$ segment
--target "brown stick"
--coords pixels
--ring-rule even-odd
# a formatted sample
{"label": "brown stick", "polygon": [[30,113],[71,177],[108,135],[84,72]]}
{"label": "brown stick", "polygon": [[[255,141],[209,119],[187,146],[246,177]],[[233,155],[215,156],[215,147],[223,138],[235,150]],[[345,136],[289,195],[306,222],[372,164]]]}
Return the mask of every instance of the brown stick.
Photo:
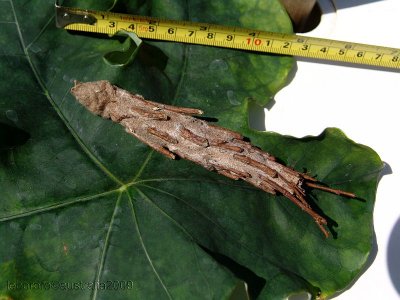
{"label": "brown stick", "polygon": [[314,183],[308,182],[306,180],[305,184],[310,187],[316,189],[317,189],[331,193],[338,195],[343,196],[350,198],[356,198],[356,195],[353,193],[348,192],[323,186]]}

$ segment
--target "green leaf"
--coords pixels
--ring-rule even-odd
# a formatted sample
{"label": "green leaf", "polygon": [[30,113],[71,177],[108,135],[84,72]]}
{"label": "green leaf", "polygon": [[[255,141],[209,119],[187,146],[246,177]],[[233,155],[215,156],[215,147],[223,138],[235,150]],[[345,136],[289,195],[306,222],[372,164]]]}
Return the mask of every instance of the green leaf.
{"label": "green leaf", "polygon": [[[133,63],[120,69],[103,62],[104,54],[121,49],[121,42],[116,38],[67,32],[54,27],[54,1],[8,1],[0,1],[0,37],[3,42],[0,52],[0,170],[0,296],[15,299],[212,299],[227,299],[243,280],[247,282],[251,298],[280,299],[301,291],[328,296],[347,287],[364,269],[370,251],[373,234],[372,214],[378,177],[382,164],[375,152],[348,139],[338,129],[329,129],[317,137],[296,138],[251,130],[247,123],[248,100],[264,106],[285,83],[293,63],[291,58],[199,46],[162,42],[143,42]],[[125,133],[119,125],[92,115],[76,102],[69,93],[73,80],[91,81],[104,79],[155,101],[203,109],[208,117],[217,118],[219,125],[240,131],[255,144],[279,158],[284,163],[300,171],[304,170],[330,186],[357,193],[360,200],[351,200],[320,192],[312,192],[309,200],[329,218],[335,237],[325,240],[311,219],[284,197],[269,195],[245,184],[227,179],[184,160],[168,160]],[[103,10],[112,7],[129,13],[242,26],[275,31],[291,31],[290,23],[278,0],[249,1],[245,0],[225,1],[94,1],[65,1],[65,5]]]}
{"label": "green leaf", "polygon": [[119,67],[125,66],[131,63],[134,59],[139,51],[142,41],[135,33],[125,31],[121,31],[116,34],[119,36],[128,36],[123,43],[121,49],[117,51],[113,51],[104,55],[104,60],[111,65]]}

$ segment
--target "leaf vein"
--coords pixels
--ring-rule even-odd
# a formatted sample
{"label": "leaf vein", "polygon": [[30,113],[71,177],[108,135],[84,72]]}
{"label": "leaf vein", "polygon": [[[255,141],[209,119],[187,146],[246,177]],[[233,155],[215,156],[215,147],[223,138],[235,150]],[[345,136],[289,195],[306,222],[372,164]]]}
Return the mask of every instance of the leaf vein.
{"label": "leaf vein", "polygon": [[171,216],[154,202],[155,201],[152,201],[150,197],[146,195],[143,191],[138,188],[136,188],[137,192],[147,201],[153,205],[156,209],[160,211],[160,213],[164,215],[178,227],[187,235],[189,236],[191,240],[195,240],[193,236],[180,224]]}
{"label": "leaf vein", "polygon": [[[119,193],[111,218],[108,230],[107,231],[105,241],[103,247],[102,252],[99,258],[99,264],[98,268],[96,272],[96,277],[95,281],[96,283],[100,281],[101,272],[102,272],[104,265],[109,243],[113,225],[114,225],[115,216],[116,216],[121,199],[122,193]],[[93,292],[91,299],[93,300],[97,299],[97,297],[98,289],[94,289]]]}
{"label": "leaf vein", "polygon": [[26,46],[27,49],[29,49],[42,35],[47,28],[54,20],[55,16],[52,16],[44,25],[38,34],[34,38],[31,43]]}
{"label": "leaf vein", "polygon": [[127,186],[142,185],[147,182],[159,182],[180,181],[185,181],[198,182],[205,183],[222,185],[231,186],[238,188],[249,190],[255,190],[259,191],[260,190],[256,188],[245,183],[243,184],[237,184],[233,181],[231,182],[220,180],[205,180],[189,178],[181,178],[177,177],[175,178],[159,178],[145,179],[127,184]]}
{"label": "leaf vein", "polygon": [[203,278],[208,291],[209,297],[209,299],[212,299],[212,294],[210,284],[206,276],[201,268],[198,255],[199,248],[200,247],[196,244],[200,242],[195,239],[181,224],[180,224],[171,216],[164,210],[160,207],[153,201],[152,201],[150,197],[146,195],[143,191],[138,188],[136,188],[137,192],[147,201],[152,205],[155,207],[164,215],[174,224],[185,234],[190,238],[190,240],[197,242],[195,243],[191,243],[191,245],[193,249],[194,256],[196,261],[196,265]]}
{"label": "leaf vein", "polygon": [[143,163],[139,169],[137,173],[128,185],[128,186],[134,184],[136,180],[140,177],[147,165],[151,159],[152,155],[154,152],[154,150],[150,150],[146,158]]}
{"label": "leaf vein", "polygon": [[151,268],[161,285],[170,300],[172,297],[166,286],[157,271],[149,254],[145,245],[141,231],[139,225],[139,221],[136,214],[131,195],[128,193],[129,202],[131,209],[131,211],[134,222],[141,246],[145,254],[147,261],[148,261]]}
{"label": "leaf vein", "polygon": [[[234,245],[236,245],[250,254],[265,260],[270,264],[279,270],[288,274],[293,274],[299,277],[299,275],[291,271],[290,271],[274,262],[266,256],[260,253],[255,252],[254,250],[250,248],[245,244],[240,241],[239,237],[233,236],[228,232],[219,224],[214,221],[208,217],[203,213],[191,205],[186,201],[166,191],[151,186],[143,185],[143,186],[154,190],[172,197],[180,201],[187,206],[195,211],[204,218],[221,231],[226,240],[231,242]],[[193,237],[192,238],[193,240],[197,240]],[[191,236],[190,233],[187,234]]]}
{"label": "leaf vein", "polygon": [[20,42],[25,54],[25,56],[31,69],[34,76],[41,89],[43,90],[46,97],[70,133],[84,152],[85,152],[95,165],[101,169],[105,174],[115,182],[122,186],[125,184],[119,179],[101,163],[99,159],[92,153],[69,123],[68,121],[54,100],[50,95],[36,68],[29,55],[21,30],[16,13],[14,5],[12,0],[10,0],[11,7],[12,11],[15,21]]}
{"label": "leaf vein", "polygon": [[61,203],[45,205],[34,209],[28,210],[13,214],[10,215],[0,216],[0,222],[4,222],[33,215],[51,211],[57,209],[65,207],[67,207],[74,204],[79,203],[90,201],[94,199],[109,195],[120,191],[116,189],[109,191],[93,195],[76,198],[71,199]]}

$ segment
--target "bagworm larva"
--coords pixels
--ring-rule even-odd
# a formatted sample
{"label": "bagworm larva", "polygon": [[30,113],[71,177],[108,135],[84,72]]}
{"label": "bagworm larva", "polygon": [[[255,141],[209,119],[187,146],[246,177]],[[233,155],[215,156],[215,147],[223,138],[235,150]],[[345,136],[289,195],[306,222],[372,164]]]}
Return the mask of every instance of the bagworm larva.
{"label": "bagworm larva", "polygon": [[215,171],[225,176],[235,180],[241,179],[266,192],[273,194],[280,193],[289,199],[312,217],[327,238],[329,235],[326,227],[327,221],[312,209],[306,200],[306,194],[303,187],[306,186],[349,197],[355,197],[354,194],[318,185],[315,179],[281,164],[277,162],[273,156],[261,150],[245,140],[241,134],[227,129],[210,124],[203,120],[191,116],[203,114],[202,110],[166,105],[146,100],[141,96],[130,93],[111,84],[107,81],[95,81],[97,82],[76,83],[71,92],[81,104],[95,114],[119,123],[124,126],[127,132],[162,154],[172,159],[178,156],[196,163],[211,171]]}

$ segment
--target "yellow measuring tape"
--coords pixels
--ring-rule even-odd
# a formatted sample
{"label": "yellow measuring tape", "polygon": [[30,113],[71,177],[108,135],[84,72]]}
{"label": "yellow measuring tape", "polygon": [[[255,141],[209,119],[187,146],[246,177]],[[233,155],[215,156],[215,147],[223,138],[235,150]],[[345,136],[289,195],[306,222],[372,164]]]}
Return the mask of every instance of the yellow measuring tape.
{"label": "yellow measuring tape", "polygon": [[113,35],[122,30],[133,32],[141,38],[212,46],[271,53],[297,56],[301,57],[376,66],[388,68],[400,68],[400,49],[363,44],[310,37],[291,34],[276,33],[242,28],[185,21],[176,21],[144,16],[138,16],[116,13],[64,7],[56,5],[56,21],[58,27],[77,31],[99,33]]}

